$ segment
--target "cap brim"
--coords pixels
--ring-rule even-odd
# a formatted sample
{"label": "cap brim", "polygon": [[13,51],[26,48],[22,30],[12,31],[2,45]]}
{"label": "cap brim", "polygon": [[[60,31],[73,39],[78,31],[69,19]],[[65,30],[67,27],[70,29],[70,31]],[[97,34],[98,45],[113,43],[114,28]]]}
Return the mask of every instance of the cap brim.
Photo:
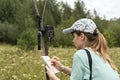
{"label": "cap brim", "polygon": [[74,30],[71,28],[66,28],[68,29],[64,29],[63,32],[65,34],[69,34],[73,32]]}

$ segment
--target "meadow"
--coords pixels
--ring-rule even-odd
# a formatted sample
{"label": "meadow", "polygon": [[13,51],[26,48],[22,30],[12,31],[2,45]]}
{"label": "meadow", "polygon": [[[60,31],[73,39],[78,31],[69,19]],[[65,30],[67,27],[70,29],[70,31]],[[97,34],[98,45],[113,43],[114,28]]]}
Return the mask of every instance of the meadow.
{"label": "meadow", "polygon": [[[15,46],[8,45],[4,44],[1,44],[0,47],[0,80],[46,80],[45,73],[45,68],[44,68],[45,66],[41,58],[42,55],[44,55],[44,53],[43,49],[39,51],[35,50],[29,51],[24,51],[20,49]],[[66,65],[71,67],[73,52],[74,54],[75,50],[74,48],[60,48],[62,47],[56,48],[52,48],[50,47],[49,51],[49,55],[50,57],[54,56],[58,56],[62,59],[61,62]],[[120,72],[120,48],[110,48],[109,50],[109,54],[110,56],[113,60],[114,61],[118,68],[119,74]],[[69,76],[61,72],[57,74],[61,79],[62,80],[69,80]]]}

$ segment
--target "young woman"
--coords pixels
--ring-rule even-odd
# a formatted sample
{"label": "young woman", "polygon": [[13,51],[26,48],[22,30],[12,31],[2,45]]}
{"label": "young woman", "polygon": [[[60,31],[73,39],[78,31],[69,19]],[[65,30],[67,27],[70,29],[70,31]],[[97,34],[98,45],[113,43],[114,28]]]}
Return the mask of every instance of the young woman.
{"label": "young woman", "polygon": [[[73,40],[73,42],[77,50],[74,54],[73,61],[72,69],[61,64],[60,59],[58,57],[54,56],[51,61],[54,66],[59,70],[64,72],[65,73],[70,75],[70,80],[89,80],[90,76],[89,62],[88,59],[86,51],[83,49],[87,49],[89,51],[92,58],[92,80],[120,80],[119,75],[117,71],[117,70],[116,66],[115,66],[110,58],[107,53],[107,43],[104,37],[99,31],[96,26],[96,25],[91,19],[83,18],[78,20],[69,28],[63,30],[63,33],[66,34],[72,33],[74,37]],[[47,67],[46,66],[47,72],[47,73],[52,80],[61,80]]]}

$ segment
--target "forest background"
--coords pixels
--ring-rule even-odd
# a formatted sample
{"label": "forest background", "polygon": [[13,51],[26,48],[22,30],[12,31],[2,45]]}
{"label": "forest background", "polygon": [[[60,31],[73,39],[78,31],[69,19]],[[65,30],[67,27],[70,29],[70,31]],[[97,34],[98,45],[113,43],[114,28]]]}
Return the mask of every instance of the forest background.
{"label": "forest background", "polygon": [[[74,4],[74,8],[72,8],[66,3],[61,2],[57,2],[57,0],[48,0],[47,3],[47,4],[44,17],[44,25],[50,25],[54,27],[55,31],[55,38],[51,46],[56,47],[62,46],[63,47],[70,47],[74,45],[71,43],[72,39],[72,36],[70,35],[63,35],[62,30],[65,28],[70,27],[73,23],[75,21],[81,18],[86,18],[84,17],[90,18],[94,20],[101,33],[103,33],[106,38],[108,42],[109,47],[120,47],[120,34],[119,36],[120,30],[120,18],[117,19],[115,18],[108,20],[107,21],[105,17],[103,18],[99,17],[95,9],[93,14],[90,13],[90,10],[86,10],[85,7],[85,5],[83,1],[77,0]],[[33,49],[37,44],[37,38],[38,26],[34,10],[35,12],[32,2],[32,0],[0,0],[0,42],[19,46],[21,48],[26,50]],[[43,9],[45,2],[44,0],[38,0],[37,3],[40,14],[41,15],[42,15]]]}

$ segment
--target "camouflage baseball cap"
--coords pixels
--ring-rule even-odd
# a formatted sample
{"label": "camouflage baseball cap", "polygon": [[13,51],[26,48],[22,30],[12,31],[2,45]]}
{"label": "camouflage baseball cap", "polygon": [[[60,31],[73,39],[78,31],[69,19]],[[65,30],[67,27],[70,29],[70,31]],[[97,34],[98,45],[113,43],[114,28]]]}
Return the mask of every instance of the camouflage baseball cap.
{"label": "camouflage baseball cap", "polygon": [[63,33],[66,34],[73,33],[71,32],[78,31],[85,32],[93,34],[94,32],[94,31],[97,27],[93,20],[87,18],[83,18],[78,20],[69,28],[67,28],[63,30]]}

